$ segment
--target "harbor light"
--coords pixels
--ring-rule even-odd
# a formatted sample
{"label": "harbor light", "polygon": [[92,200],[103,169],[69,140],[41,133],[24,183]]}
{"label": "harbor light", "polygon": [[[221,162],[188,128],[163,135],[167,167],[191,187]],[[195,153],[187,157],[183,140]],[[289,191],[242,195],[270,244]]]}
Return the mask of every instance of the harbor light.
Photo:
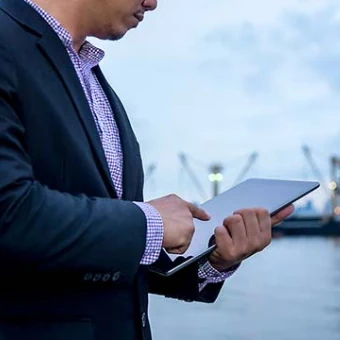
{"label": "harbor light", "polygon": [[209,178],[210,182],[212,182],[213,192],[213,197],[217,196],[219,193],[219,188],[220,184],[223,180],[223,176],[222,172],[223,170],[223,166],[219,164],[214,164],[210,167],[210,171]]}
{"label": "harbor light", "polygon": [[221,182],[223,180],[223,176],[222,173],[211,173],[209,176],[209,180],[212,182]]}
{"label": "harbor light", "polygon": [[337,189],[337,183],[334,181],[333,181],[329,183],[329,189],[334,191],[335,190]]}
{"label": "harbor light", "polygon": [[340,215],[340,206],[336,206],[338,207],[335,207],[334,211],[335,215]]}

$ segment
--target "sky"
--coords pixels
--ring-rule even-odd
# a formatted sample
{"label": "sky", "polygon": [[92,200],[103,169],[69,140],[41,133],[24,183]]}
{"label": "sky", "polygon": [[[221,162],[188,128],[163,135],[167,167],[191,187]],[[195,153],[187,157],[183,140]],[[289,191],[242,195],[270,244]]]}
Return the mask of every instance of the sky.
{"label": "sky", "polygon": [[[173,193],[191,201],[201,202],[212,196],[212,189],[208,177],[210,165],[217,163],[222,165],[224,178],[219,190],[226,189],[233,185],[246,165],[251,154],[255,152],[259,155],[243,178],[255,177],[330,181],[330,156],[340,154],[340,5],[338,1],[328,0],[240,0],[236,1],[220,0],[160,0],[156,11],[148,13],[138,28],[129,32],[123,39],[113,42],[94,40],[95,44],[104,49],[106,55],[101,65],[104,73],[124,104],[140,144],[146,175],[150,166],[154,164],[156,169],[147,178],[145,185],[145,200]],[[200,194],[187,170],[183,167],[179,157],[179,153],[184,153],[197,180],[205,191],[205,195]],[[311,197],[319,210],[328,201],[329,195],[326,188],[322,187]],[[318,177],[302,151],[304,144],[309,147],[314,162],[323,177]]]}

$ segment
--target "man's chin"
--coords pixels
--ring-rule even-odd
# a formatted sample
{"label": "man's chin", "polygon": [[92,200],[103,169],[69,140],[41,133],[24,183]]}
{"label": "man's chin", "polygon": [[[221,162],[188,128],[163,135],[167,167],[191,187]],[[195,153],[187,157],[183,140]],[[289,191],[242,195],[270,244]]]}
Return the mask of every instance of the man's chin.
{"label": "man's chin", "polygon": [[114,41],[115,41],[119,40],[125,36],[128,31],[127,29],[125,32],[116,33],[111,35],[107,37],[107,40]]}

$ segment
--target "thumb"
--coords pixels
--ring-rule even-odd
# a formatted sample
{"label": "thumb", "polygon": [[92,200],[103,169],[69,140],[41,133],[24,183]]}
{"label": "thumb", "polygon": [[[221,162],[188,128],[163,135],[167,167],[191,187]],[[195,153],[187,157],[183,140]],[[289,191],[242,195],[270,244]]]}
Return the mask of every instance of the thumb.
{"label": "thumb", "polygon": [[201,208],[200,208],[193,204],[189,203],[188,202],[188,206],[189,210],[194,218],[196,218],[200,220],[206,221],[210,220],[211,217],[210,216],[206,211]]}
{"label": "thumb", "polygon": [[272,217],[272,225],[274,226],[281,222],[288,217],[293,213],[295,209],[294,205],[289,205],[289,206],[280,211]]}

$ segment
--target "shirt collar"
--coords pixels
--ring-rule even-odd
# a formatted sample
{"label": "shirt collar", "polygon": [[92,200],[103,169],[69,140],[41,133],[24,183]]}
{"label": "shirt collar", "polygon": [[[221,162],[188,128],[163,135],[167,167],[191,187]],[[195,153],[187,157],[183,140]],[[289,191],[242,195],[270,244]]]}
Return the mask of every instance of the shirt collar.
{"label": "shirt collar", "polygon": [[[73,42],[71,34],[51,15],[45,11],[39,6],[31,0],[23,0],[35,9],[45,20],[52,28],[56,33],[62,42],[65,47],[74,51],[73,46]],[[86,61],[90,63],[92,67],[97,66],[102,59],[103,59],[105,55],[104,51],[98,48],[89,42],[85,41],[80,50],[78,55],[81,59]]]}

